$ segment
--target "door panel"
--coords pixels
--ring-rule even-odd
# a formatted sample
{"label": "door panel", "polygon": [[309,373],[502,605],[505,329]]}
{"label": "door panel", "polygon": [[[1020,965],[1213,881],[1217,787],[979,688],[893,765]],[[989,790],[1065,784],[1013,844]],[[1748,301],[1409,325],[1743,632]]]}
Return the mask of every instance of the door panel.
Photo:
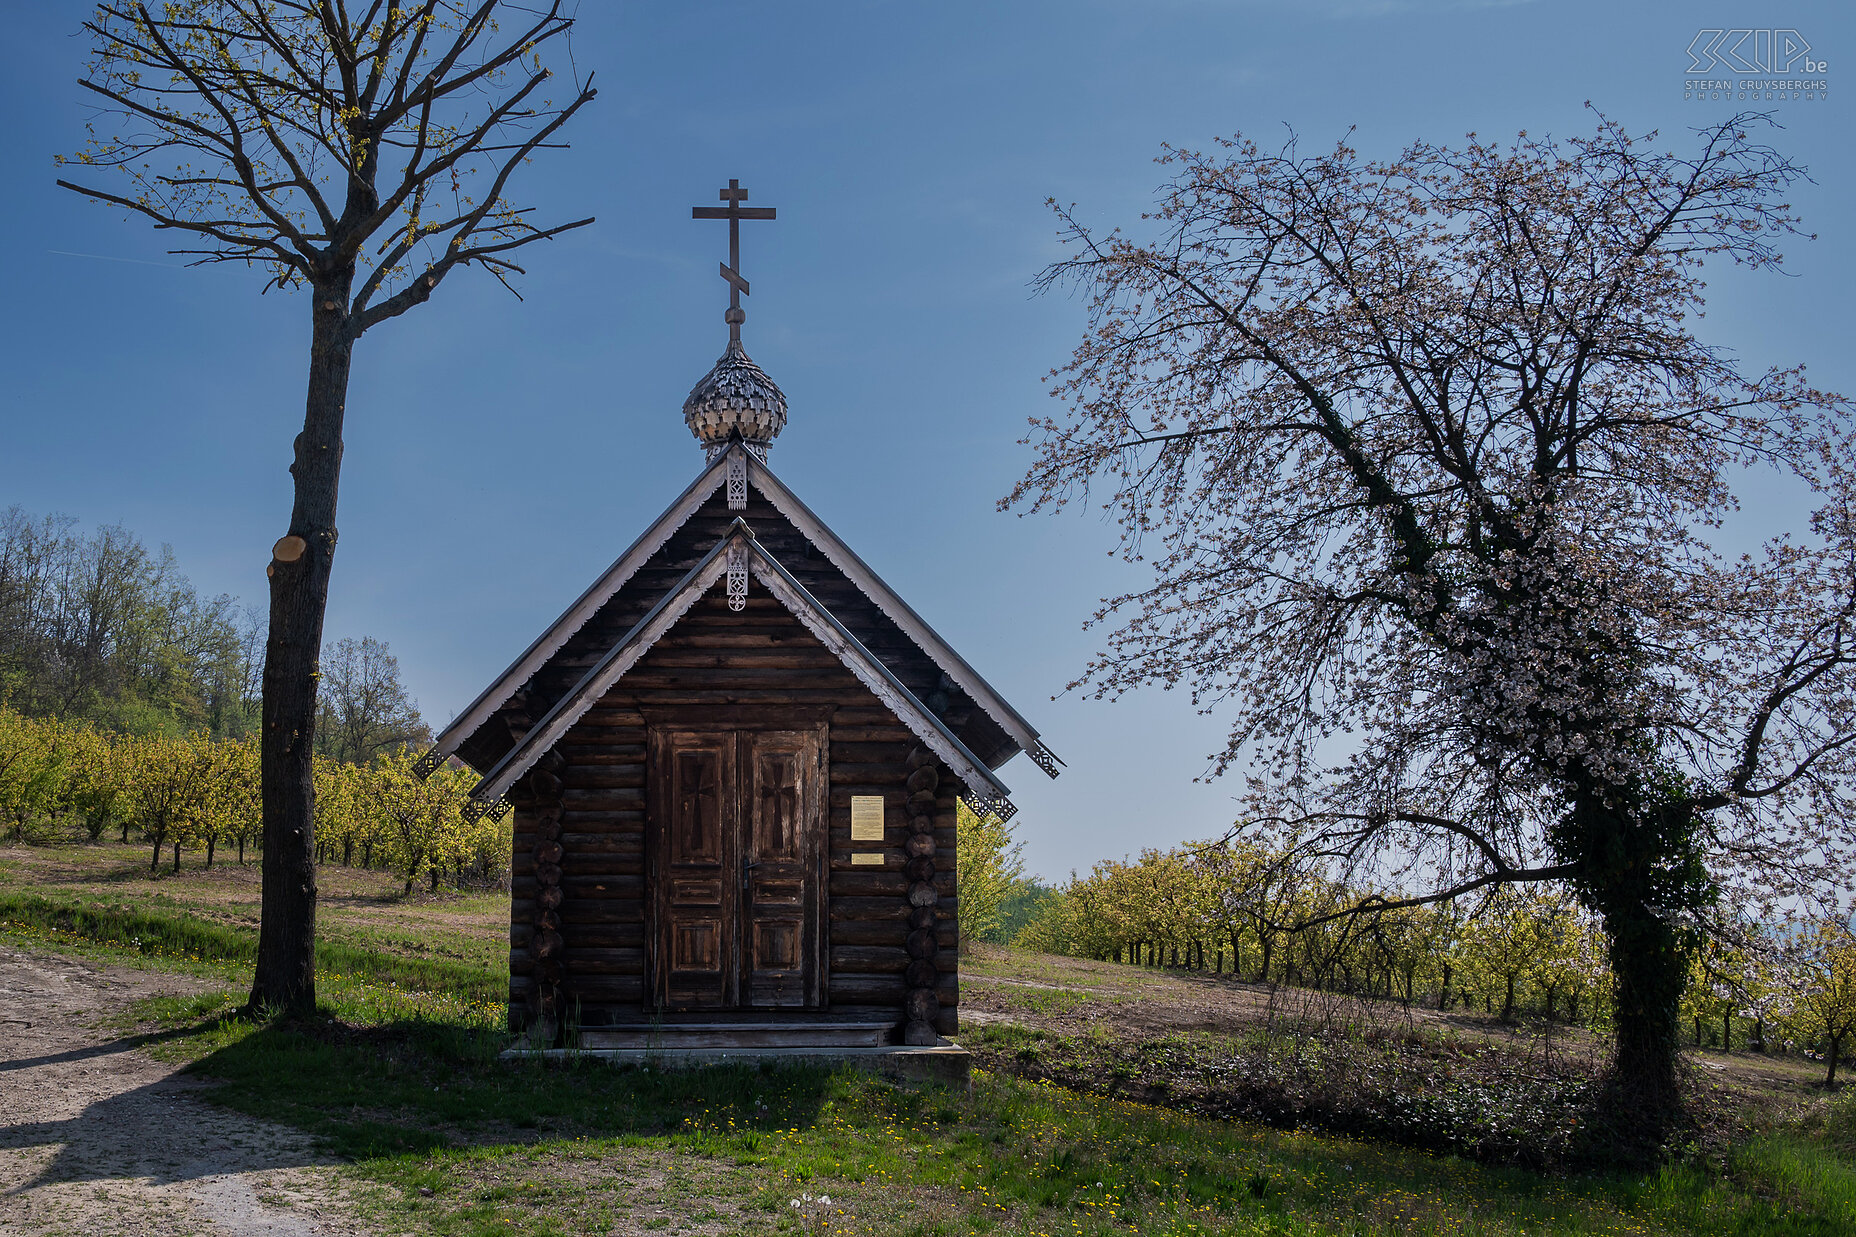
{"label": "door panel", "polygon": [[733,734],[677,732],[653,736],[654,765],[663,775],[655,800],[661,862],[653,885],[661,924],[656,987],[660,1004],[672,1009],[722,1009],[737,1001],[739,986],[733,938],[736,913],[730,844],[739,830],[737,775],[738,744]]}
{"label": "door panel", "polygon": [[653,991],[659,1008],[683,1011],[822,1007],[824,991],[822,957],[823,856],[825,852],[824,726],[796,729],[741,729],[655,728],[651,731],[649,785]]}
{"label": "door panel", "polygon": [[818,882],[816,858],[820,852],[822,782],[820,737],[816,731],[784,730],[742,733],[740,763],[744,773],[749,898],[742,911],[748,929],[744,1003],[762,1008],[806,1008],[818,1004],[815,957],[818,932],[815,917]]}
{"label": "door panel", "polygon": [[731,759],[724,742],[713,745],[681,747],[676,751],[674,778],[676,800],[670,839],[670,859],[674,865],[719,865],[722,861],[722,837],[721,818],[725,809],[722,801],[732,779]]}

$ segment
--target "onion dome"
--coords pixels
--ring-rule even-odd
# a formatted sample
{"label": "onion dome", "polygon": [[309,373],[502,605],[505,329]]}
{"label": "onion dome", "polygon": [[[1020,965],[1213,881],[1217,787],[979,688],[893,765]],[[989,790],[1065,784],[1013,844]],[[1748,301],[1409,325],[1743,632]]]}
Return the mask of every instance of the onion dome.
{"label": "onion dome", "polygon": [[787,418],[786,398],[770,377],[747,355],[738,340],[731,340],[725,353],[707,375],[697,383],[686,400],[683,411],[687,426],[712,458],[732,439],[739,438],[761,456],[783,429]]}

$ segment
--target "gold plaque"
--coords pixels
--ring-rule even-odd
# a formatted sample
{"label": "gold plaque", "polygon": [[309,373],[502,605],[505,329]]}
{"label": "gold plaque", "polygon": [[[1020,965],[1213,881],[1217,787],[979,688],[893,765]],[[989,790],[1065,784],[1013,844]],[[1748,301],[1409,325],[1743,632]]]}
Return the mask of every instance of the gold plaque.
{"label": "gold plaque", "polygon": [[862,866],[867,865],[882,865],[885,861],[885,855],[879,852],[854,852],[851,856],[852,865]]}
{"label": "gold plaque", "polygon": [[859,842],[880,842],[884,840],[884,802],[882,796],[853,795],[852,799],[851,822],[851,840]]}

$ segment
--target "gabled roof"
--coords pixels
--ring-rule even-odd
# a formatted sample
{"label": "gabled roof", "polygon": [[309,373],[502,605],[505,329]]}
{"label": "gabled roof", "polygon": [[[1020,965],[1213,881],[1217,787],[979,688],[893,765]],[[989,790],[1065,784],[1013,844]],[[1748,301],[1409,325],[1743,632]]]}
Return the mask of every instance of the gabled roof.
{"label": "gabled roof", "polygon": [[[997,728],[988,730],[998,741],[981,768],[996,767],[1022,749],[1053,778],[1060,764],[1039,739],[1037,731],[776,477],[763,461],[737,441],[723,450],[653,524],[500,676],[445,728],[436,741],[433,757],[457,755],[469,742],[479,761],[495,758],[499,765],[512,753],[502,742],[470,743],[545,668],[574,638],[726,485],[733,509],[751,487],[815,550],[867,599],[886,620],[958,690],[965,693]],[[761,559],[775,577],[793,575],[760,545]],[[826,620],[844,626],[795,579],[791,581]],[[890,667],[847,630],[845,634],[893,679]],[[551,717],[577,687],[547,703]],[[909,692],[917,707],[925,707],[919,693]],[[527,735],[516,735],[519,744],[527,747]],[[927,715],[942,725],[932,708]],[[528,734],[543,728],[537,721]]]}
{"label": "gabled roof", "polygon": [[739,520],[581,679],[484,776],[471,795],[481,801],[499,798],[550,749],[731,569],[745,568],[962,780],[971,799],[993,805],[1009,796],[1009,789],[948,727],[761,545],[743,520]]}

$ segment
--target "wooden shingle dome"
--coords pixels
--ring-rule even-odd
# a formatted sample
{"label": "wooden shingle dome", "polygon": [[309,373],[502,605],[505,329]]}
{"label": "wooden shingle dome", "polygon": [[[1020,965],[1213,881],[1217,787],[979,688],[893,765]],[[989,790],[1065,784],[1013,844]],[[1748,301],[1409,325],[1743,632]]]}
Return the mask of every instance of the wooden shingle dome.
{"label": "wooden shingle dome", "polygon": [[762,368],[749,358],[738,339],[733,339],[714,367],[697,383],[684,403],[683,413],[686,423],[712,460],[731,439],[740,439],[761,458],[787,422],[787,407],[784,395]]}

